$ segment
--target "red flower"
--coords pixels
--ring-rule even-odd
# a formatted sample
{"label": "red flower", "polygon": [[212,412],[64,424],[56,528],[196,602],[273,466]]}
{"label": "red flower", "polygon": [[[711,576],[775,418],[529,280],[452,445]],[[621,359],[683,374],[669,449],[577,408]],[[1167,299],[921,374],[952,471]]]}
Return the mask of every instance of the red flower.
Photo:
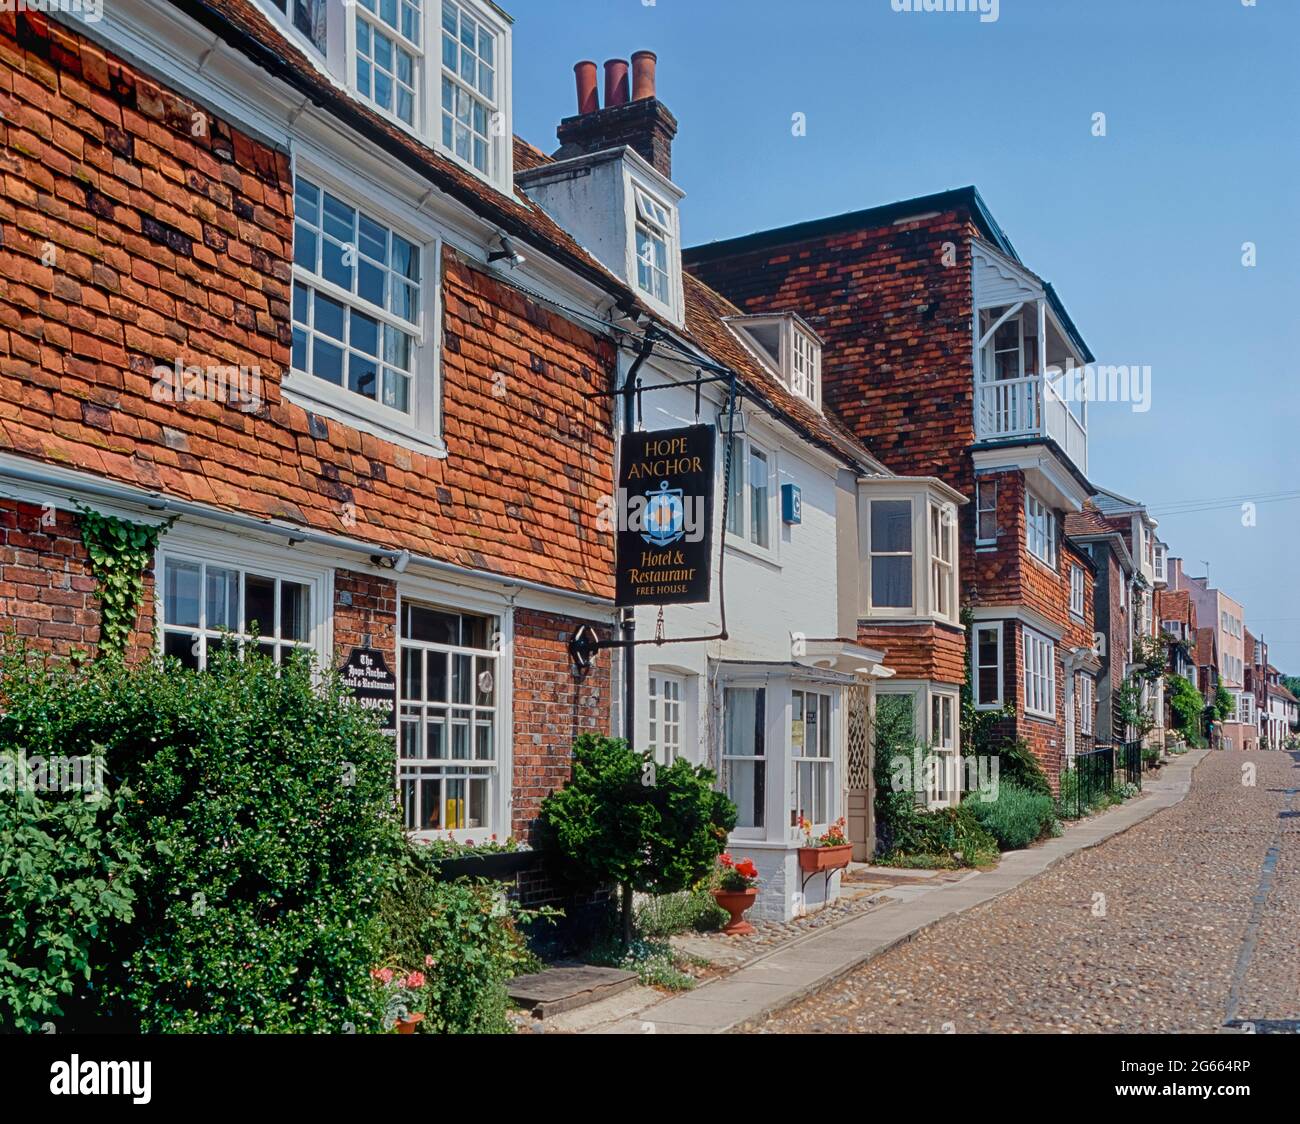
{"label": "red flower", "polygon": [[734,866],[737,872],[746,878],[757,878],[758,873],[753,861],[749,859],[746,859]]}
{"label": "red flower", "polygon": [[734,865],[732,858],[729,853],[722,853],[719,857],[719,861],[723,866],[730,867]]}

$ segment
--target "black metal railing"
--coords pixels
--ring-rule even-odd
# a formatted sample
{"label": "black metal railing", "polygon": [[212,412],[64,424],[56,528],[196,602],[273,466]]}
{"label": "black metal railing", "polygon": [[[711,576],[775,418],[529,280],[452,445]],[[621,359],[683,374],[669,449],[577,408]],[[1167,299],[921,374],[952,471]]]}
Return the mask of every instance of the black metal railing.
{"label": "black metal railing", "polygon": [[1104,796],[1112,792],[1114,783],[1115,761],[1114,747],[1102,746],[1089,751],[1076,754],[1074,763],[1075,771],[1075,818],[1081,818],[1089,808]]}
{"label": "black metal railing", "polygon": [[1131,741],[1122,744],[1119,748],[1119,759],[1116,766],[1123,773],[1125,782],[1140,790],[1142,786],[1143,760],[1143,751],[1140,741]]}

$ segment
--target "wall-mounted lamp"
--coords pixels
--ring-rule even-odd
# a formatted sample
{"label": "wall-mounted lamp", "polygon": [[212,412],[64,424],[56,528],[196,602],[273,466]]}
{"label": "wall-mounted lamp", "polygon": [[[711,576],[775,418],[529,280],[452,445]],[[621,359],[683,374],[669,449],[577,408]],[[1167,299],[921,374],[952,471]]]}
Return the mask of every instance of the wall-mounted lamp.
{"label": "wall-mounted lamp", "polygon": [[517,251],[514,245],[506,235],[501,234],[498,242],[499,248],[488,255],[488,263],[494,263],[500,261],[506,261],[513,268],[518,268],[526,262],[525,256]]}

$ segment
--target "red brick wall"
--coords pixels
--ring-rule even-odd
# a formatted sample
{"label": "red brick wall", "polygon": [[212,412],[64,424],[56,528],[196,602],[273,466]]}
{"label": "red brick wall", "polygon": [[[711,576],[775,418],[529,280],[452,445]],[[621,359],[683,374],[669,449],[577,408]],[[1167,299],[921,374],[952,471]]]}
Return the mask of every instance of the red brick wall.
{"label": "red brick wall", "polygon": [[[907,475],[936,475],[969,496],[972,472],[966,451],[973,440],[972,301],[970,238],[976,231],[967,215],[950,212],[923,221],[819,236],[799,243],[692,264],[691,271],[749,313],[794,310],[808,320],[826,342],[823,358],[823,399],[892,470]],[[945,246],[955,244],[955,265],[944,266]]]}
{"label": "red brick wall", "polygon": [[[9,632],[32,649],[62,656],[76,650],[93,652],[99,640],[101,614],[96,581],[92,576],[75,513],[0,499],[0,629],[0,646],[9,643]],[[136,627],[130,639],[130,651],[140,655],[149,649],[155,603],[152,570],[145,574],[145,583]]]}
{"label": "red brick wall", "polygon": [[569,780],[572,744],[581,733],[610,733],[611,688],[609,651],[601,653],[590,670],[580,677],[575,676],[567,645],[576,628],[585,622],[576,618],[520,608],[514,616],[514,665],[513,688],[514,730],[514,774],[512,832],[519,839],[530,840],[543,798]]}
{"label": "red brick wall", "polygon": [[397,584],[390,579],[337,568],[334,574],[333,641],[335,666],[340,666],[354,647],[369,647],[383,652],[393,673],[397,675]]}
{"label": "red brick wall", "polygon": [[[442,387],[447,458],[424,457],[285,402],[279,383],[290,360],[289,318],[292,184],[287,153],[265,146],[57,24],[34,14],[0,13],[0,277],[0,448],[230,510],[275,517],[464,565],[598,594],[612,593],[612,536],[594,534],[600,496],[612,493],[612,417],[609,399],[584,394],[607,387],[613,347],[447,252],[444,264]],[[182,364],[258,367],[264,403],[256,413],[220,402],[155,402],[153,368]],[[195,114],[206,126],[194,136]]]}

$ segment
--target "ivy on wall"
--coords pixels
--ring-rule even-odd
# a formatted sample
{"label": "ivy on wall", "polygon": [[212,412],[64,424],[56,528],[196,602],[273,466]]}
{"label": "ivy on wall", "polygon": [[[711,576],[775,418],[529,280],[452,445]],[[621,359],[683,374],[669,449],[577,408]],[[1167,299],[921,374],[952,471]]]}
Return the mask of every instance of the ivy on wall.
{"label": "ivy on wall", "polygon": [[131,631],[137,618],[144,590],[144,572],[148,568],[161,537],[176,522],[174,518],[157,525],[139,524],[78,505],[79,521],[82,539],[87,551],[92,574],[98,584],[97,594],[101,604],[100,657],[125,655]]}

